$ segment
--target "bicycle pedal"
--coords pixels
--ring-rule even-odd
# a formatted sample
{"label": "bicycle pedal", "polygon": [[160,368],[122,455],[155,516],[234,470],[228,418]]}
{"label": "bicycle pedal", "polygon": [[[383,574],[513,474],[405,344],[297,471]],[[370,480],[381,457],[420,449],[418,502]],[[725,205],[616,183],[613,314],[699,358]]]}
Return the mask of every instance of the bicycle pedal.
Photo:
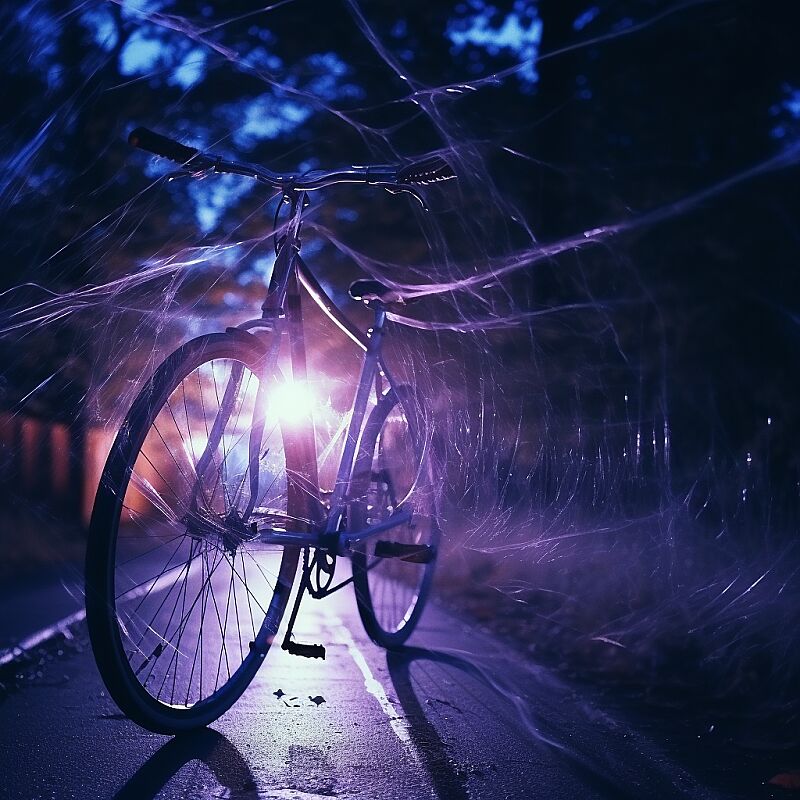
{"label": "bicycle pedal", "polygon": [[324,660],[326,656],[326,650],[323,645],[315,644],[308,644],[298,643],[291,641],[285,641],[282,645],[282,649],[293,655],[309,658],[320,658]]}
{"label": "bicycle pedal", "polygon": [[378,558],[396,558],[407,562],[425,564],[431,563],[435,559],[436,553],[434,548],[428,545],[408,544],[381,540],[375,543],[374,555]]}

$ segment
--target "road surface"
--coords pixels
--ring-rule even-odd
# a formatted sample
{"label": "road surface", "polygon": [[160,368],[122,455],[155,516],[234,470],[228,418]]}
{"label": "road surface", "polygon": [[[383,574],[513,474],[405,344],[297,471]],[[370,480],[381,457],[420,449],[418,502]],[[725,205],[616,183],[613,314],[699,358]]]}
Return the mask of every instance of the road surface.
{"label": "road surface", "polygon": [[[455,798],[627,799],[753,797],[765,787],[741,785],[742,794],[705,787],[636,726],[587,696],[587,690],[565,685],[550,672],[527,663],[499,641],[431,603],[405,651],[387,654],[366,639],[349,589],[319,603],[306,598],[296,630],[298,640],[326,644],[327,661],[301,659],[274,648],[247,693],[210,729],[175,739],[149,733],[122,717],[105,692],[88,647],[85,626],[80,620],[72,626],[72,640],[52,639],[35,652],[42,660],[19,668],[26,676],[21,687],[6,693],[0,710],[0,798],[210,798],[304,800],[324,798]],[[40,625],[48,607],[72,614],[80,605],[75,598],[44,587],[26,589],[27,595],[0,602],[6,625],[20,640],[28,610]]]}

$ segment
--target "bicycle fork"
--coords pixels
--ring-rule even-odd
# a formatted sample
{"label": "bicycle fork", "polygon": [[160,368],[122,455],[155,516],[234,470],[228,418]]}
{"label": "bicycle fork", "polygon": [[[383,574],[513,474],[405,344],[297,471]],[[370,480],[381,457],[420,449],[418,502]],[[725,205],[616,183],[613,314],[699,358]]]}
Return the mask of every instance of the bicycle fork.
{"label": "bicycle fork", "polygon": [[[296,365],[305,378],[306,370],[304,345],[302,341],[302,323],[295,261],[299,248],[299,234],[302,211],[306,203],[305,195],[284,197],[291,203],[291,215],[285,236],[277,249],[276,258],[266,298],[262,306],[262,317],[227,330],[247,332],[259,328],[269,330],[273,335],[261,365],[252,426],[250,430],[248,450],[249,498],[245,509],[240,513],[232,501],[227,522],[245,527],[252,513],[258,496],[260,452],[266,417],[262,410],[267,408],[267,388],[270,378],[275,374],[285,320],[288,298],[290,336],[292,340],[292,367],[294,376]],[[244,373],[244,365],[234,363],[221,402],[196,468],[189,509],[189,518],[198,516],[198,500],[208,472],[214,466],[213,461],[233,411]],[[297,351],[294,342],[299,339],[301,351]],[[224,459],[218,468],[225,469]]]}

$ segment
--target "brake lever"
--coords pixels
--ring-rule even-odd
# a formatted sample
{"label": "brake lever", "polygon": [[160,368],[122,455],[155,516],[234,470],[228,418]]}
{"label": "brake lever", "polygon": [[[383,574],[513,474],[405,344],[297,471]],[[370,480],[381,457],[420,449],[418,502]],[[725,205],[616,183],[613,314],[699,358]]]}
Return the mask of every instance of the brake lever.
{"label": "brake lever", "polygon": [[411,196],[418,201],[424,211],[428,212],[429,209],[422,195],[414,188],[407,184],[382,184],[386,191],[392,194],[399,194],[404,193]]}
{"label": "brake lever", "polygon": [[192,177],[193,173],[187,170],[177,170],[166,174],[164,177],[167,182],[171,182],[177,180],[181,178]]}
{"label": "brake lever", "polygon": [[217,173],[216,165],[196,170],[183,169],[168,173],[166,176],[168,182],[182,178],[192,178],[197,180],[201,180]]}

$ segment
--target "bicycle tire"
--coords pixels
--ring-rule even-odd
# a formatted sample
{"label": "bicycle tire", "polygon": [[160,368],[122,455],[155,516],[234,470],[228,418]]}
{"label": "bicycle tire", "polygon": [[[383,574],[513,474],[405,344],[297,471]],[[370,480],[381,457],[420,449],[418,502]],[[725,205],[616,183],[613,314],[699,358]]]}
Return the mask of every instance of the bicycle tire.
{"label": "bicycle tire", "polygon": [[[259,417],[249,384],[256,375],[258,398],[266,351],[257,338],[247,333],[233,331],[199,337],[186,343],[167,358],[139,392],[114,441],[98,487],[86,548],[86,610],[91,644],[101,676],[112,698],[128,717],[153,732],[173,734],[205,726],[226,712],[251,682],[275,636],[289,597],[299,557],[299,547],[282,547],[255,555],[244,547],[244,522],[232,533],[242,495],[231,496],[232,476],[243,494],[247,471],[255,472],[250,437]],[[307,495],[288,476],[301,473],[302,440],[287,433],[282,423],[269,428],[274,454],[261,456],[264,439],[259,442],[258,472],[273,468],[276,476],[260,501],[264,508],[249,499],[252,520],[260,514],[280,519],[300,521],[309,518]],[[211,595],[219,629],[219,654],[214,689],[204,695],[211,679],[203,676],[203,658],[218,633],[205,621]],[[175,540],[188,554],[188,567],[170,555],[159,574],[147,564],[171,551]],[[215,591],[224,576],[223,566],[231,572],[223,624]],[[160,593],[179,567],[179,573],[150,622],[145,622]],[[180,445],[171,429],[166,434],[179,452],[170,450],[161,428],[168,424],[167,408],[180,437]],[[236,608],[237,646],[228,630],[231,594]],[[194,652],[185,695],[175,696],[177,679],[185,680],[192,648]],[[237,459],[241,470],[241,441],[248,437],[246,473],[235,473]],[[156,431],[178,469],[166,458],[156,456]],[[206,408],[216,398],[220,407],[209,430]],[[187,436],[180,430],[178,390],[182,396]],[[192,481],[179,461],[185,457],[194,470]],[[193,592],[199,583],[199,591],[186,612],[191,579]],[[141,553],[118,563],[123,540],[126,553]],[[151,570],[150,583],[138,583],[139,573]],[[244,645],[242,629],[247,621],[248,610],[251,630]],[[205,426],[191,430],[201,408]],[[170,679],[172,683],[169,702],[160,696]],[[208,530],[197,527],[196,519],[212,520]],[[221,400],[218,381],[228,374]],[[175,508],[167,507],[170,489],[176,499]],[[173,610],[164,628],[160,630],[170,604]],[[170,596],[184,573],[174,603]],[[219,685],[223,656],[227,674]],[[149,546],[160,541],[153,550],[142,550],[141,540]],[[193,694],[199,651],[199,681]],[[165,668],[160,658],[165,651],[170,656]],[[278,482],[281,462],[286,476]],[[281,443],[284,459],[274,451]],[[163,672],[159,693],[154,686]],[[209,370],[215,390],[210,393]],[[266,595],[263,605],[255,593]],[[242,398],[234,420],[238,395]],[[178,626],[171,634],[173,616]],[[174,475],[173,486],[166,475]]]}
{"label": "bicycle tire", "polygon": [[[410,386],[400,386],[385,393],[370,413],[362,435],[354,468],[349,509],[349,528],[357,531],[383,519],[401,507],[413,512],[411,524],[392,528],[354,547],[352,558],[353,579],[358,610],[366,632],[377,645],[390,649],[400,647],[414,631],[429,596],[440,538],[440,533],[429,443],[425,441],[423,420]],[[426,561],[422,563],[404,558],[376,558],[376,549],[387,545],[391,546],[410,547],[409,555],[417,545]],[[395,456],[387,455],[387,448],[397,446]]]}

